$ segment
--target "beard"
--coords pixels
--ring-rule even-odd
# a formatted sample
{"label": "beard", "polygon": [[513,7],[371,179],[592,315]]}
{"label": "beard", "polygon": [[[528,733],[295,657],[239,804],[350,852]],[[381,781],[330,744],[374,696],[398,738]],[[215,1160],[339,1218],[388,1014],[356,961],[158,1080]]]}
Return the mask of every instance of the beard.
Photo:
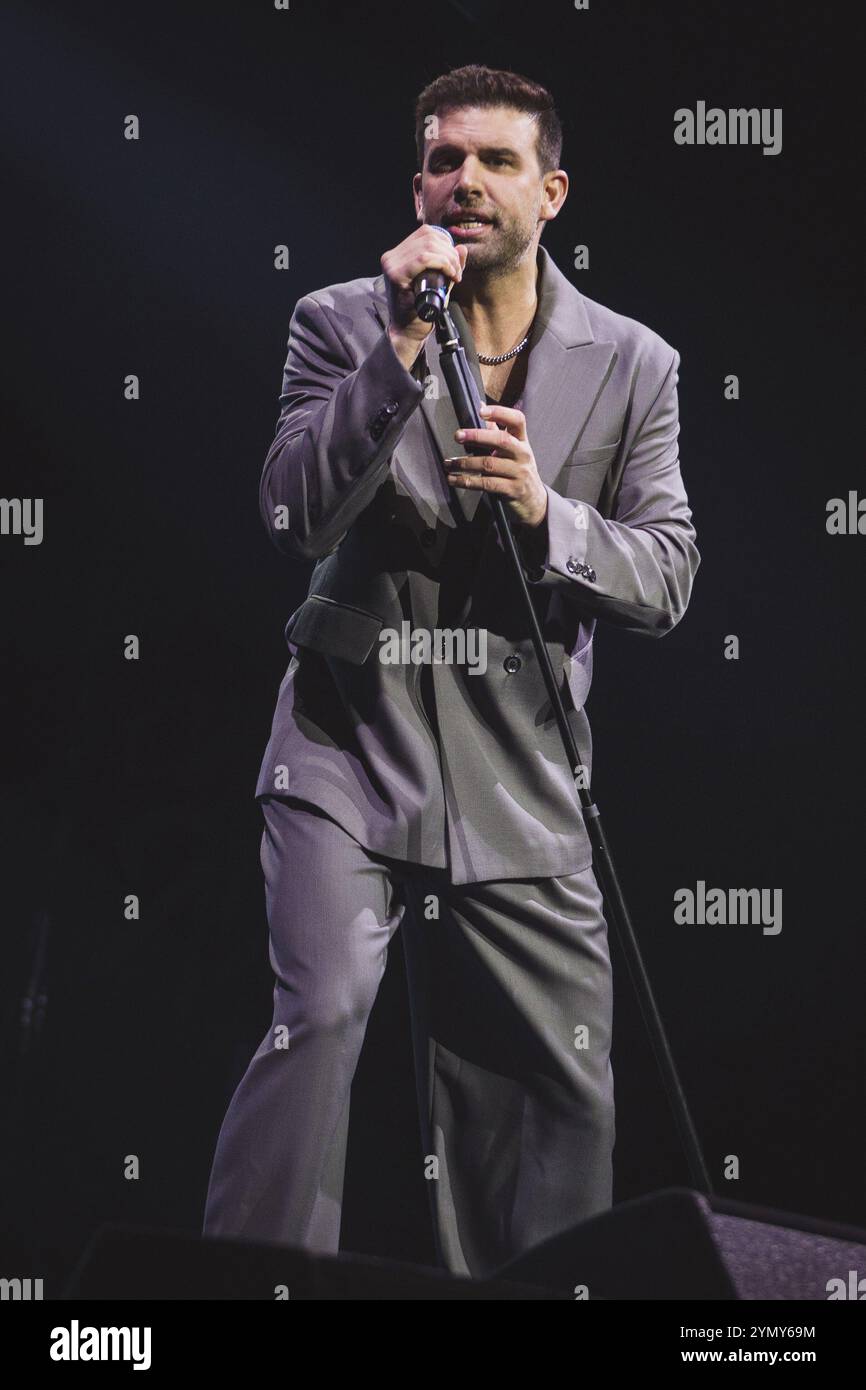
{"label": "beard", "polygon": [[478,274],[488,280],[513,272],[525,259],[531,247],[536,234],[538,223],[537,218],[528,217],[525,221],[510,217],[505,219],[498,218],[483,241],[470,244],[464,273],[472,275]]}

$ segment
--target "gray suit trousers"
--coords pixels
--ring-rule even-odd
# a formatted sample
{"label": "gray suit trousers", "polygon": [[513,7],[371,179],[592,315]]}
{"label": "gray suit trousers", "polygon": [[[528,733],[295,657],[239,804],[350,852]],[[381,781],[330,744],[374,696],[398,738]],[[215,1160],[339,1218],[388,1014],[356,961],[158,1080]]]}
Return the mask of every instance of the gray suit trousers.
{"label": "gray suit trousers", "polygon": [[428,1185],[439,1262],[451,1272],[481,1278],[541,1241],[611,1206],[614,1107],[611,1063],[612,980],[603,902],[591,867],[564,877],[451,884],[447,871],[374,855],[318,809],[290,797],[261,798],[265,824],[261,845],[274,984],[274,1018],[231,1100],[220,1131],[207,1196],[203,1232],[333,1253],[338,1252],[351,1085],[393,933],[401,925],[409,984],[421,1133],[419,1163]]}

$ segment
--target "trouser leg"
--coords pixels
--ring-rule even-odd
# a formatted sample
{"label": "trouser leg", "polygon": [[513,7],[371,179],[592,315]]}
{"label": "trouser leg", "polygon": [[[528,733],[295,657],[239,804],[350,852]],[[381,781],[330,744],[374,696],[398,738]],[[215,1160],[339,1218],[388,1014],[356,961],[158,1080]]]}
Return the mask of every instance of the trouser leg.
{"label": "trouser leg", "polygon": [[603,902],[591,867],[562,878],[441,886],[438,921],[414,895],[402,930],[411,987],[425,1153],[434,1176],[430,1188],[440,1260],[452,1272],[483,1277],[530,1247],[611,1206],[614,1105],[610,1049],[612,1025],[612,980]]}
{"label": "trouser leg", "polygon": [[334,821],[288,798],[270,797],[261,801],[265,822],[261,845],[269,929],[269,955],[275,978],[273,1020],[232,1097],[219,1134],[207,1195],[203,1234],[230,1235],[332,1253],[338,1251],[351,1086],[369,1018],[387,960],[387,946],[404,910],[384,861],[373,858]]}

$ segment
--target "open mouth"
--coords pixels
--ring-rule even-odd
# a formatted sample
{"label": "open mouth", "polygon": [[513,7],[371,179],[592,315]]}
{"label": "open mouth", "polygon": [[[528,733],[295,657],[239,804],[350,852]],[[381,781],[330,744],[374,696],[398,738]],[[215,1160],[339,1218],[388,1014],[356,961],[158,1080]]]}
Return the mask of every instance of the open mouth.
{"label": "open mouth", "polygon": [[447,229],[454,238],[464,236],[473,237],[484,233],[492,224],[488,221],[480,219],[463,219],[458,222],[450,224]]}

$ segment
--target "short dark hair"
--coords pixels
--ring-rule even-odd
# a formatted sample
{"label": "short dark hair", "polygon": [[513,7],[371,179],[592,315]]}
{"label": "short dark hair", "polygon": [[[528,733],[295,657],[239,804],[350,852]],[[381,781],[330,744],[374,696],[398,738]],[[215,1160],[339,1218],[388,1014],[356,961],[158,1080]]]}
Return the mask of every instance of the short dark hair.
{"label": "short dark hair", "polygon": [[455,69],[437,78],[420,93],[415,106],[415,139],[419,170],[423,169],[425,148],[428,142],[425,137],[427,117],[457,108],[506,106],[531,114],[536,122],[536,145],[538,161],[542,174],[560,167],[562,144],[562,126],[551,95],[545,88],[517,73],[474,64]]}

